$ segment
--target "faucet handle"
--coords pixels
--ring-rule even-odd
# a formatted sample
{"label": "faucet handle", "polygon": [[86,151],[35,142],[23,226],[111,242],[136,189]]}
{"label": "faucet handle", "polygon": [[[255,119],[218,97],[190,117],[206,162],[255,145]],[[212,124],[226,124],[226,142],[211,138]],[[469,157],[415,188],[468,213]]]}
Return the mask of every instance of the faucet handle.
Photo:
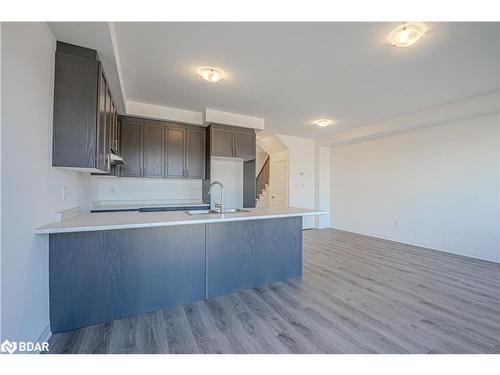
{"label": "faucet handle", "polygon": [[221,208],[221,204],[216,202],[214,202],[214,206],[217,208]]}

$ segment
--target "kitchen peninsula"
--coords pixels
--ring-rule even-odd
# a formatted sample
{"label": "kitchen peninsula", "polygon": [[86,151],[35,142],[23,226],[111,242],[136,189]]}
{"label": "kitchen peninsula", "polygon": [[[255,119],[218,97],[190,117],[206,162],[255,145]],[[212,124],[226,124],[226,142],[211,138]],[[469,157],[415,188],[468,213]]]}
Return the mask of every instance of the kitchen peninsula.
{"label": "kitchen peninsula", "polygon": [[60,332],[132,316],[181,304],[205,299],[302,275],[302,216],[315,215],[322,213],[315,210],[287,207],[283,208],[249,208],[241,212],[222,215],[217,213],[191,214],[187,212],[121,212],[83,213],[56,223],[37,228],[37,235],[49,235],[50,318],[52,333]]}

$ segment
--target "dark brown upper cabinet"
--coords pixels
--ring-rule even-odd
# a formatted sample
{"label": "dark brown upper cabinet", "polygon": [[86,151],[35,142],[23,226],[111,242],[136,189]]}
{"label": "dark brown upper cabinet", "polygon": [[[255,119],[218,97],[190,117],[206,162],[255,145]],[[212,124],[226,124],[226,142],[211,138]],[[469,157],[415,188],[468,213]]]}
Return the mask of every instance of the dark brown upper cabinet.
{"label": "dark brown upper cabinet", "polygon": [[164,159],[163,155],[164,145],[164,137],[165,127],[163,123],[158,121],[145,120],[144,127],[144,140],[143,163],[144,161],[143,174],[144,177],[164,177]]}
{"label": "dark brown upper cabinet", "polygon": [[210,155],[213,156],[234,157],[241,158],[245,160],[250,160],[255,159],[255,147],[256,142],[255,137],[255,130],[244,128],[214,124],[212,124],[209,129],[210,133]]}
{"label": "dark brown upper cabinet", "polygon": [[80,169],[96,172],[109,173],[110,169],[111,118],[114,107],[112,98],[109,92],[107,81],[96,51],[57,41],[55,67],[54,96],[53,145],[52,166]]}
{"label": "dark brown upper cabinet", "polygon": [[96,168],[100,171],[106,172],[107,162],[107,141],[106,137],[107,129],[107,110],[106,106],[107,92],[107,86],[106,81],[101,71],[99,77],[99,116],[97,124],[97,151]]}
{"label": "dark brown upper cabinet", "polygon": [[234,132],[229,128],[220,128],[211,126],[211,156],[217,156],[234,157],[234,143],[233,145]]}
{"label": "dark brown upper cabinet", "polygon": [[120,167],[120,176],[127,177],[143,177],[143,138],[144,120],[131,117],[121,117],[121,155],[125,161],[125,165]]}
{"label": "dark brown upper cabinet", "polygon": [[185,160],[186,150],[186,128],[180,125],[179,126],[170,124],[167,126],[166,137],[166,148],[165,152],[166,166],[166,176],[173,178],[181,178],[186,176]]}
{"label": "dark brown upper cabinet", "polygon": [[246,130],[234,130],[234,156],[240,158],[249,160],[251,159],[255,159],[256,151],[256,138],[254,129],[250,131]]}
{"label": "dark brown upper cabinet", "polygon": [[111,134],[111,142],[110,147],[111,149],[115,154],[119,154],[118,141],[118,119],[115,107],[113,103],[112,102],[112,107],[111,111],[112,115]]}
{"label": "dark brown upper cabinet", "polygon": [[194,126],[169,123],[166,128],[166,143],[165,158],[166,162],[165,175],[170,178],[182,178],[203,179],[205,175],[205,139],[206,129]]}
{"label": "dark brown upper cabinet", "polygon": [[192,128],[187,128],[186,139],[186,177],[195,179],[196,178],[200,179],[205,178],[205,147],[206,141],[205,139],[206,129]]}
{"label": "dark brown upper cabinet", "polygon": [[118,132],[120,136],[120,151],[126,163],[121,169],[119,176],[127,177],[184,178],[201,179],[205,178],[205,162],[206,158],[205,147],[205,140],[206,128],[158,121],[120,115]]}

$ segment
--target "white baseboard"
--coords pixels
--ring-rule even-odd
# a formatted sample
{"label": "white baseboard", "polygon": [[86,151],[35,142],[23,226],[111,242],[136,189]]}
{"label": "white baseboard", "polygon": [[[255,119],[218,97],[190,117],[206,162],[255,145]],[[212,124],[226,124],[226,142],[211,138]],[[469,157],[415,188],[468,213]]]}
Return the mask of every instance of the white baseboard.
{"label": "white baseboard", "polygon": [[333,228],[328,225],[322,225],[324,226],[319,226],[315,229],[320,229]]}
{"label": "white baseboard", "polygon": [[396,242],[412,246],[420,247],[428,249],[455,255],[492,262],[496,263],[500,263],[500,257],[498,258],[487,255],[482,254],[478,254],[472,255],[463,251],[459,250],[438,249],[424,244],[407,242],[403,242],[400,240],[382,236],[377,234],[356,232],[349,229],[340,228],[336,227],[330,226],[328,228],[339,230],[352,233],[376,238]]}

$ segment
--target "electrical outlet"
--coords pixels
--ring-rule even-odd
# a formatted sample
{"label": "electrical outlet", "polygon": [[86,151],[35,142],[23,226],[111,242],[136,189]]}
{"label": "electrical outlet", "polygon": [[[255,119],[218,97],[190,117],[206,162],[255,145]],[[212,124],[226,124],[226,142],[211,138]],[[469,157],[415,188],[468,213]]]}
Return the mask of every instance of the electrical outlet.
{"label": "electrical outlet", "polygon": [[62,199],[65,200],[67,199],[68,193],[68,187],[67,185],[63,185],[62,192]]}
{"label": "electrical outlet", "polygon": [[395,227],[399,227],[399,221],[397,220],[396,219],[393,223]]}
{"label": "electrical outlet", "polygon": [[110,192],[111,194],[115,193],[115,187],[113,186],[110,187]]}

